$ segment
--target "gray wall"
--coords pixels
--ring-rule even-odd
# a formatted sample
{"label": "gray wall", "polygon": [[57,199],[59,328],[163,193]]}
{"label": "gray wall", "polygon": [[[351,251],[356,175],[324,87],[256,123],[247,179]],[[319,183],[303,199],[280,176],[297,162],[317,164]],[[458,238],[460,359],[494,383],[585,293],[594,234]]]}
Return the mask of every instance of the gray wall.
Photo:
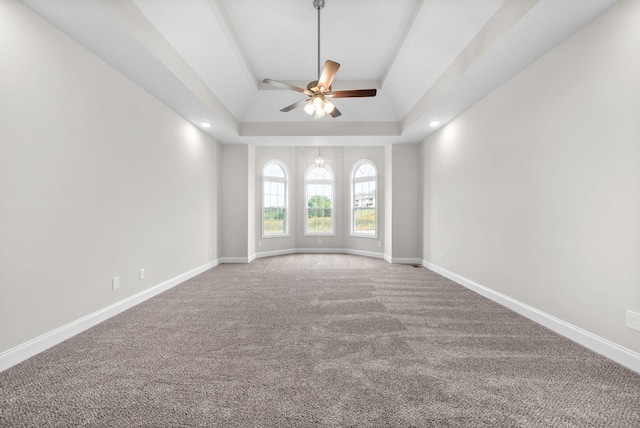
{"label": "gray wall", "polygon": [[391,146],[392,154],[392,185],[393,191],[390,206],[393,212],[392,226],[391,261],[401,263],[408,263],[419,262],[419,218],[420,196],[419,167],[419,149],[417,145],[395,145]]}
{"label": "gray wall", "polygon": [[[634,351],[640,352],[640,333],[625,327],[625,309],[640,310],[640,47],[640,1],[622,1],[610,10],[428,139],[420,148],[423,177],[423,258],[427,261]],[[437,259],[437,251],[443,252],[443,259]]]}
{"label": "gray wall", "polygon": [[222,169],[222,186],[224,190],[222,194],[222,262],[248,262],[249,256],[249,238],[254,233],[249,231],[250,211],[249,182],[250,176],[249,165],[252,158],[250,148],[245,145],[224,145],[222,151],[223,158]]}
{"label": "gray wall", "polygon": [[[0,2],[0,204],[0,353],[144,290],[217,259],[219,255],[219,179],[220,145],[127,79],[17,2]],[[111,278],[120,276],[121,288],[112,291]],[[146,279],[138,280],[138,270],[146,269]]]}
{"label": "gray wall", "polygon": [[[393,209],[392,204],[385,204],[383,208],[385,214],[384,221],[385,229],[383,247],[385,260],[391,263],[392,257],[393,229]],[[393,185],[392,181],[393,175],[393,146],[389,144],[385,146],[385,172],[384,189],[385,195],[388,200],[393,200]]]}

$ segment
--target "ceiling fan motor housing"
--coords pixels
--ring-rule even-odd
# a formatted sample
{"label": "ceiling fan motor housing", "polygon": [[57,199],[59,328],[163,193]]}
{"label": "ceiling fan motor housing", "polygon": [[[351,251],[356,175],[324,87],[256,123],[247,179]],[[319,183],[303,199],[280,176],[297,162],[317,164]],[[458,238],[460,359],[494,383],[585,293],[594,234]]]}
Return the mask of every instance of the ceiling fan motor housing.
{"label": "ceiling fan motor housing", "polygon": [[[318,86],[318,82],[316,79],[315,81],[309,82],[307,85],[306,89],[310,91],[315,92],[319,90]],[[330,93],[331,91],[332,86],[329,86],[329,88],[324,88],[324,91],[322,92],[326,92]],[[316,87],[316,91],[312,90]]]}
{"label": "ceiling fan motor housing", "polygon": [[318,9],[319,7],[320,9],[324,8],[325,4],[325,0],[314,0],[313,3],[314,8]]}

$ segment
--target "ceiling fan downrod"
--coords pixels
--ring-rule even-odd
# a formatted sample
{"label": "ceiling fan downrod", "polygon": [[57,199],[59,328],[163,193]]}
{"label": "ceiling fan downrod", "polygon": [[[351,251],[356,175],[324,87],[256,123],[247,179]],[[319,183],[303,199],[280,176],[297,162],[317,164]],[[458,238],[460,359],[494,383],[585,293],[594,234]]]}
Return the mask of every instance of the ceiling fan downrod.
{"label": "ceiling fan downrod", "polygon": [[317,40],[318,40],[317,45],[317,71],[318,69],[317,76],[318,80],[320,79],[321,71],[320,47],[320,36],[321,20],[320,15],[321,17],[321,9],[323,9],[325,5],[325,0],[313,0],[313,5],[315,9],[316,7],[317,13],[317,33],[318,35]]}

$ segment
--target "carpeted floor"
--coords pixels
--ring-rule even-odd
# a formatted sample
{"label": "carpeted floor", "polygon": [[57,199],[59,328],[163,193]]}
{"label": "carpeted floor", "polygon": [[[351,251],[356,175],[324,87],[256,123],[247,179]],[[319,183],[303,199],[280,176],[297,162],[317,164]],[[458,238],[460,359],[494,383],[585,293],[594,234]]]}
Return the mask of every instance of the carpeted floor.
{"label": "carpeted floor", "polygon": [[256,260],[248,265],[221,265],[0,374],[0,427],[92,426],[99,427],[252,427],[256,426],[459,427],[640,427],[640,376],[426,269],[388,264],[381,260],[344,255],[293,255]]}

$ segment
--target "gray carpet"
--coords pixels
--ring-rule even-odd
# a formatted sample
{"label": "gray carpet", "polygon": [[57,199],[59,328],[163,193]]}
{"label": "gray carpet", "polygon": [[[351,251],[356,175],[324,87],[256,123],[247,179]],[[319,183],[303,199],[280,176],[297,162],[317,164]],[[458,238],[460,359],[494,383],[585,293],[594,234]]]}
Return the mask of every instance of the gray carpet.
{"label": "gray carpet", "polygon": [[303,426],[538,427],[640,427],[640,376],[423,268],[388,264],[381,260],[344,255],[295,255],[255,260],[251,265],[221,265],[0,374],[0,426],[189,427]]}

